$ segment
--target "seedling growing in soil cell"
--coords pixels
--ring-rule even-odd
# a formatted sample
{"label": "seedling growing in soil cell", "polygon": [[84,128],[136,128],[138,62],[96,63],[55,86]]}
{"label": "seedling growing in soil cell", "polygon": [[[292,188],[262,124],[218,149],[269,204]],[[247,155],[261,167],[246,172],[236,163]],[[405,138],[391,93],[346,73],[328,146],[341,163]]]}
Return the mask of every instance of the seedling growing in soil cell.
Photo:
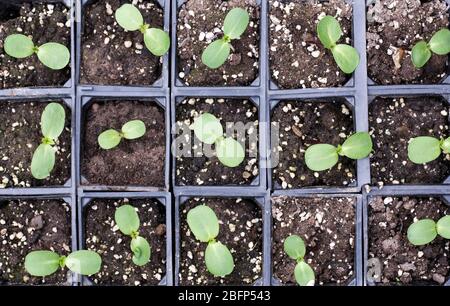
{"label": "seedling growing in soil cell", "polygon": [[322,171],[330,169],[338,162],[339,156],[345,156],[354,160],[366,158],[372,150],[372,141],[370,135],[366,132],[357,132],[346,139],[342,145],[335,146],[328,144],[316,144],[308,147],[305,153],[305,161],[308,168],[314,171]]}
{"label": "seedling growing in soil cell", "polygon": [[418,164],[422,164],[427,163],[436,159],[440,156],[442,150],[446,154],[450,154],[450,137],[446,139],[438,139],[433,137],[427,136],[419,136],[421,137],[412,138],[408,146],[408,158],[414,163]]}
{"label": "seedling growing in soil cell", "polygon": [[350,74],[354,72],[359,64],[360,60],[359,54],[356,49],[351,46],[344,44],[336,44],[338,40],[343,36],[343,32],[338,21],[334,17],[330,16],[326,16],[318,22],[317,30],[318,36],[321,42],[325,48],[330,49],[335,60],[340,69],[346,74]]}
{"label": "seedling growing in soil cell", "polygon": [[446,239],[450,239],[450,215],[448,215],[443,217],[436,222],[431,219],[423,219],[413,223],[409,227],[407,231],[407,237],[410,243],[414,245],[419,246],[427,244],[431,242],[439,235]]}
{"label": "seedling growing in soil cell", "polygon": [[428,43],[422,40],[415,45],[412,50],[412,59],[413,63],[416,68],[421,68],[428,62],[432,55],[432,53],[439,55],[447,55],[450,51],[450,29],[442,29],[436,32]]}
{"label": "seedling growing in soil cell", "polygon": [[205,113],[195,119],[193,126],[196,137],[201,141],[207,144],[215,144],[216,153],[218,158],[221,163],[228,167],[236,167],[243,162],[245,155],[244,149],[240,143],[231,137],[223,137],[223,129],[219,119],[217,119],[213,114]]}
{"label": "seedling growing in soil cell", "polygon": [[121,131],[117,131],[113,129],[110,129],[103,132],[98,136],[98,142],[101,148],[106,150],[111,149],[119,145],[123,137],[124,138],[130,140],[140,138],[145,134],[146,130],[145,124],[140,120],[133,120],[126,123],[122,126]]}
{"label": "seedling growing in soil cell", "polygon": [[221,243],[215,240],[219,233],[219,221],[214,211],[206,205],[200,205],[188,211],[187,218],[187,222],[190,229],[198,241],[208,243],[205,253],[205,261],[208,271],[215,276],[223,277],[232,273],[234,266],[234,261],[231,253],[227,247]]}
{"label": "seedling growing in soil cell", "polygon": [[31,172],[34,178],[39,179],[44,179],[49,176],[54,167],[56,150],[54,146],[58,138],[61,134],[64,128],[65,122],[65,110],[59,103],[50,103],[45,108],[41,118],[41,129],[43,136],[41,143],[34,152],[31,164]]}
{"label": "seedling growing in soil cell", "polygon": [[35,46],[31,38],[22,34],[12,34],[7,37],[4,42],[4,51],[10,56],[18,59],[29,57],[35,53],[43,64],[53,70],[60,70],[67,66],[70,60],[70,53],[67,47],[61,44],[52,42],[46,43],[40,46]]}
{"label": "seedling growing in soil cell", "polygon": [[99,272],[101,267],[101,257],[95,252],[87,250],[82,250],[73,252],[67,256],[63,256],[51,251],[42,250],[38,251],[33,251],[28,254],[25,259],[25,270],[32,275],[41,277],[50,275],[56,272],[60,268],[66,267],[73,272],[83,275],[91,275]]}
{"label": "seedling growing in soil cell", "polygon": [[123,4],[120,8],[116,10],[115,15],[116,20],[119,25],[123,28],[128,31],[135,31],[139,30],[144,36],[144,42],[147,48],[150,52],[156,56],[161,56],[165,54],[169,49],[170,45],[170,39],[167,33],[160,29],[154,28],[150,28],[149,24],[144,23],[143,17],[139,10],[134,5],[130,4]]}
{"label": "seedling growing in soil cell", "polygon": [[300,286],[313,286],[315,282],[315,274],[311,266],[307,264],[304,260],[306,249],[304,241],[298,235],[292,235],[285,239],[284,246],[284,250],[286,254],[297,262],[294,272],[295,279]]}
{"label": "seedling growing in soil cell", "polygon": [[116,209],[115,216],[115,221],[120,230],[123,234],[131,237],[132,239],[130,245],[133,255],[132,259],[133,263],[139,266],[143,266],[149,262],[151,254],[151,248],[147,240],[139,235],[138,231],[140,225],[140,221],[136,211],[134,207],[130,205],[123,205]]}
{"label": "seedling growing in soil cell", "polygon": [[249,15],[246,10],[239,8],[234,8],[229,12],[225,18],[223,30],[224,34],[223,38],[216,40],[209,45],[204,51],[202,55],[202,62],[211,69],[215,69],[219,67],[224,64],[230,54],[232,48],[231,41],[234,39],[240,39],[240,37],[245,31],[249,23]]}

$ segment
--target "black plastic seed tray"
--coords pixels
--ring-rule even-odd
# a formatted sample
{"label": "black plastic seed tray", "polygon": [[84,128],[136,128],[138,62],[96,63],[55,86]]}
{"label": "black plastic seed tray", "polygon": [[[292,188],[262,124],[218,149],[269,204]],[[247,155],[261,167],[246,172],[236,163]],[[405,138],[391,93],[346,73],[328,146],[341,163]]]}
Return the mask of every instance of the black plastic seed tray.
{"label": "black plastic seed tray", "polygon": [[[157,199],[166,209],[166,274],[160,281],[159,285],[164,286],[173,286],[173,272],[172,263],[173,265],[172,250],[173,245],[172,236],[172,198],[170,193],[166,192],[131,192],[127,193],[115,192],[111,192],[107,193],[103,192],[95,192],[87,193],[80,191],[78,194],[78,200],[77,204],[78,208],[78,227],[78,238],[79,248],[83,249],[85,245],[84,240],[84,210],[91,200],[96,199],[121,199],[125,198],[130,199],[135,199],[139,198],[144,199]],[[88,277],[83,276],[80,281],[80,284],[86,286],[94,285],[89,279]]]}

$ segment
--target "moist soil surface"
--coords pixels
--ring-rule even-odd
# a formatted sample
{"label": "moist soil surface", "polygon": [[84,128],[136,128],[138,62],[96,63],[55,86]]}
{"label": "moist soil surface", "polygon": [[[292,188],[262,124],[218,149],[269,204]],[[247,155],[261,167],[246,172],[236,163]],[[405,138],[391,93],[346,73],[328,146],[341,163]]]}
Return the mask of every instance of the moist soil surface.
{"label": "moist soil surface", "polygon": [[[329,102],[321,101],[281,101],[274,109],[272,113],[271,122],[272,139],[272,157],[273,165],[272,178],[276,188],[296,188],[308,186],[347,186],[356,184],[356,162],[348,158],[340,157],[338,164],[328,171],[315,172],[307,168],[304,157],[306,149],[313,144],[326,143],[336,146],[343,143],[347,137],[353,133],[353,122],[351,110],[346,105],[344,100],[337,99]],[[279,124],[279,143],[273,142],[276,137],[276,124]]]}
{"label": "moist soil surface", "polygon": [[270,9],[269,30],[270,42],[270,66],[271,80],[281,89],[304,88],[335,87],[344,85],[350,77],[341,71],[337,65],[330,51],[324,48],[317,36],[317,22],[326,15],[336,16],[343,31],[343,35],[339,43],[351,44],[352,16],[352,7],[344,0],[333,0],[322,2],[315,0],[298,0],[288,1],[282,0],[274,1],[269,1]]}
{"label": "moist soil surface", "polygon": [[[251,285],[262,277],[262,269],[263,263],[262,258],[263,242],[262,225],[263,227],[261,209],[253,201],[245,199],[219,198],[191,198],[187,202],[183,203],[180,209],[180,238],[181,242],[180,255],[180,260],[179,285]],[[228,247],[233,257],[235,265],[233,272],[229,275],[224,277],[215,277],[207,271],[204,259],[204,253],[208,243],[199,242],[189,229],[186,219],[188,211],[203,203],[213,209],[219,220],[220,227],[219,234],[216,239]]]}
{"label": "moist soil surface", "polygon": [[448,138],[448,114],[449,108],[443,99],[435,97],[418,97],[416,98],[376,98],[369,106],[369,128],[374,144],[374,151],[370,159],[371,163],[371,179],[373,184],[423,184],[442,183],[450,173],[450,167],[449,156],[442,154],[438,159],[423,165],[414,164],[408,158],[407,150],[409,139],[420,136],[430,136],[438,138]]}
{"label": "moist soil surface", "polygon": [[4,52],[4,41],[6,37],[12,34],[23,34],[31,37],[35,45],[38,46],[50,42],[56,42],[64,45],[70,50],[71,45],[70,10],[62,4],[35,4],[27,3],[10,5],[1,2],[0,10],[0,89],[24,87],[61,86],[65,84],[70,78],[70,65],[61,70],[53,70],[43,65],[35,54],[26,58],[18,59],[11,57]]}
{"label": "moist soil surface", "polygon": [[[92,184],[116,186],[136,185],[143,186],[164,187],[165,181],[164,177],[166,140],[165,135],[165,118],[164,111],[155,102],[145,101],[128,101],[124,100],[116,101],[104,101],[98,100],[91,103],[84,114],[83,149],[82,175],[88,181],[84,184]],[[145,136],[132,140],[123,139],[117,147],[107,150],[100,148],[97,137],[104,131],[110,129],[120,130],[125,123],[132,120],[141,120],[145,123],[146,131]]]}
{"label": "moist soil surface", "polygon": [[[82,36],[81,78],[80,83],[85,84],[108,85],[151,85],[161,76],[162,66],[162,57],[155,57],[145,46],[143,35],[140,31],[126,31],[116,23],[114,13],[121,5],[131,2],[128,0],[97,0],[84,7],[83,18],[84,25]],[[144,22],[155,28],[163,29],[163,11],[156,1],[141,0],[133,2],[139,9],[144,18]]]}
{"label": "moist soil surface", "polygon": [[40,124],[41,116],[48,102],[24,101],[3,101],[0,111],[0,188],[9,188],[30,187],[63,185],[71,178],[71,111],[61,101],[57,102],[64,106],[66,115],[65,128],[56,143],[57,152],[56,155],[55,165],[49,177],[42,180],[38,180],[33,177],[30,170],[32,158],[35,150],[40,144],[43,137]]}
{"label": "moist soil surface", "polygon": [[447,62],[449,56],[441,56],[434,54],[426,65],[420,69],[415,68],[411,59],[411,50],[416,43],[422,40],[429,41],[435,32],[443,28],[447,28],[449,24],[448,7],[444,0],[431,0],[427,1],[407,0],[400,1],[388,0],[377,0],[367,9],[367,47],[368,75],[375,82],[381,84],[433,83],[441,81],[448,70]]}
{"label": "moist soil surface", "polygon": [[[255,0],[188,0],[179,8],[177,30],[178,76],[185,85],[192,86],[248,86],[258,77],[259,69],[259,35],[260,9]],[[246,30],[239,39],[231,41],[232,50],[228,60],[220,67],[212,70],[202,63],[201,58],[202,53],[210,43],[223,37],[222,27],[225,17],[230,10],[237,7],[246,9],[250,17],[250,21]]]}
{"label": "moist soil surface", "polygon": [[355,210],[356,200],[352,198],[331,198],[327,197],[313,198],[297,198],[282,196],[272,197],[273,231],[273,247],[272,251],[273,257],[273,276],[284,284],[296,284],[294,273],[296,262],[284,253],[284,240],[291,235],[298,235],[306,242],[306,254],[304,259],[314,270],[316,277],[316,285],[347,285],[354,277],[355,235]]}
{"label": "moist soil surface", "polygon": [[[430,218],[437,222],[440,218],[450,213],[450,209],[441,200],[433,198],[419,198],[405,197],[401,198],[383,197],[375,197],[370,200],[368,210],[369,260],[368,281],[374,282],[380,285],[442,285],[450,275],[450,241],[438,236],[433,242],[423,246],[413,246],[407,239],[407,228],[416,220]],[[381,274],[378,267],[381,267]]]}
{"label": "moist soil surface", "polygon": [[[89,203],[84,212],[85,220],[84,228],[86,249],[98,252],[102,258],[102,267],[99,273],[89,277],[95,284],[110,285],[158,285],[166,273],[166,222],[164,206],[154,199],[95,199]],[[151,249],[151,255],[150,262],[143,266],[137,266],[132,261],[133,254],[130,248],[131,237],[124,235],[118,228],[114,220],[115,211],[120,206],[125,204],[131,205],[136,208],[140,219],[139,235],[149,242]]]}
{"label": "moist soil surface", "polygon": [[67,268],[61,269],[49,276],[45,277],[34,277],[27,273],[24,267],[24,261],[27,254],[32,251],[41,250],[50,250],[56,252],[62,256],[66,256],[70,253],[72,244],[71,235],[71,211],[70,206],[61,200],[21,200],[0,200],[0,239],[1,243],[0,254],[0,285],[27,284],[31,285],[48,284],[70,285],[71,272]]}
{"label": "moist soil surface", "polygon": [[[176,160],[176,185],[249,185],[259,173],[258,152],[258,108],[248,100],[201,98],[189,98],[181,102],[176,109],[177,127],[179,131],[176,141],[178,149],[187,154],[179,154]],[[215,154],[215,146],[202,143],[188,127],[194,123],[194,119],[203,113],[210,113],[217,117],[220,121],[227,137],[231,136],[241,142],[245,148],[246,154],[244,161],[237,167],[227,167],[220,162]],[[245,132],[238,127],[240,123],[246,126]],[[236,131],[231,127],[236,123]]]}

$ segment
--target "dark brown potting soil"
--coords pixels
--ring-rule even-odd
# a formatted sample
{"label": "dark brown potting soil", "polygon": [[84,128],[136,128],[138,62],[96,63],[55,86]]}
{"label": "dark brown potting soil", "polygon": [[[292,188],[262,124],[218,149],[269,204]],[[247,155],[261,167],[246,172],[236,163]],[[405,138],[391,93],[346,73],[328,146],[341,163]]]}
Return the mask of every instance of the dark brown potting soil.
{"label": "dark brown potting soil", "polygon": [[408,158],[407,148],[409,139],[420,136],[430,136],[438,138],[448,138],[448,113],[449,109],[446,103],[442,98],[434,97],[418,97],[416,98],[376,98],[369,106],[369,125],[374,144],[374,150],[371,159],[371,179],[373,184],[398,184],[409,183],[421,184],[442,183],[450,173],[450,166],[449,157],[443,154],[437,159],[424,165],[418,165],[411,162]]}
{"label": "dark brown potting soil", "polygon": [[293,0],[289,1],[283,0],[271,0],[269,4],[270,8],[269,32],[270,36],[270,66],[271,80],[282,89],[303,88],[335,87],[344,85],[350,77],[341,71],[337,65],[330,51],[324,48],[319,39],[316,31],[318,20],[328,15],[337,17],[343,31],[343,35],[339,43],[351,44],[352,18],[352,6],[345,0],[320,1],[316,0]]}
{"label": "dark brown potting soil", "polygon": [[[255,0],[187,0],[179,9],[178,13],[177,36],[178,76],[185,85],[192,86],[218,86],[222,85],[235,86],[248,86],[257,78],[259,70],[259,31],[260,9]],[[231,54],[227,61],[220,67],[212,70],[202,63],[201,56],[204,50],[213,41],[223,37],[222,28],[226,14],[234,7],[245,8],[250,16],[250,23],[240,39],[233,40]]]}
{"label": "dark brown potting soil", "polygon": [[272,197],[273,233],[272,241],[273,267],[274,277],[285,284],[296,284],[294,273],[296,262],[284,252],[284,240],[291,235],[298,235],[304,240],[306,247],[305,261],[313,268],[316,278],[316,285],[346,285],[354,278],[355,234],[356,202],[355,198],[333,198],[329,197],[309,198],[296,198],[284,196]]}
{"label": "dark brown potting soil", "polygon": [[[262,211],[253,201],[244,199],[220,198],[191,198],[180,207],[180,262],[179,281],[180,285],[250,285],[259,280],[262,276],[262,269],[263,263],[262,256],[263,244],[262,221]],[[213,209],[219,220],[220,228],[218,237],[215,239],[228,247],[233,257],[235,266],[233,271],[230,275],[223,277],[214,277],[206,268],[204,257],[204,253],[208,244],[197,241],[187,225],[186,217],[189,210],[203,204]]]}
{"label": "dark brown potting soil", "polygon": [[[282,101],[273,109],[271,118],[272,158],[274,168],[272,172],[273,182],[282,188],[296,188],[308,186],[347,186],[356,183],[356,162],[348,158],[340,157],[338,164],[328,171],[315,172],[307,168],[304,158],[306,149],[313,144],[326,143],[336,146],[343,143],[347,137],[353,133],[353,125],[352,112],[342,99],[335,99],[331,101]],[[275,133],[278,124],[279,126],[279,138]],[[279,143],[273,141],[279,139]]]}
{"label": "dark brown potting soil", "polygon": [[429,41],[435,32],[443,28],[447,28],[449,24],[448,6],[444,0],[431,0],[427,1],[407,0],[400,1],[382,0],[377,0],[367,8],[367,34],[368,76],[377,83],[384,84],[429,83],[436,83],[443,79],[448,70],[447,62],[449,56],[441,56],[434,54],[428,63],[421,69],[414,68],[411,58],[411,50],[416,43],[422,40]]}
{"label": "dark brown potting soil", "polygon": [[32,251],[43,250],[48,250],[56,252],[62,256],[67,256],[70,252],[72,248],[71,227],[71,210],[70,206],[61,200],[0,200],[0,285],[27,284],[31,285],[48,284],[71,285],[71,277],[72,273],[66,268],[60,269],[52,275],[45,277],[34,277],[27,273],[24,267],[24,261],[27,254]]}
{"label": "dark brown potting soil", "polygon": [[[143,186],[164,187],[166,142],[165,135],[165,118],[164,111],[155,102],[147,101],[130,101],[126,100],[112,101],[95,100],[88,106],[84,113],[83,149],[82,160],[82,175],[87,180],[86,184],[94,184],[116,186],[136,185]],[[125,123],[132,120],[141,120],[145,123],[146,129],[145,136],[132,140],[123,139],[117,147],[107,150],[100,148],[97,137],[104,131],[110,129],[120,130]]]}
{"label": "dark brown potting soil", "polygon": [[0,188],[9,188],[30,187],[63,185],[71,178],[71,110],[60,101],[55,101],[64,106],[66,115],[66,123],[65,128],[56,143],[57,150],[54,168],[48,178],[41,180],[34,179],[30,169],[32,159],[34,152],[41,142],[43,137],[40,124],[42,114],[48,103],[39,101],[2,101],[2,106],[0,109]]}
{"label": "dark brown potting soil", "polygon": [[[114,13],[122,4],[131,2],[127,0],[95,0],[84,8],[83,17],[84,24],[82,36],[81,80],[81,84],[112,85],[151,85],[160,77],[162,69],[162,57],[155,57],[145,46],[143,35],[140,31],[126,31],[116,23]],[[150,0],[138,0],[137,5],[144,18],[144,22],[155,28],[163,29],[163,11],[156,1]]]}
{"label": "dark brown potting soil", "polygon": [[38,46],[50,42],[55,42],[65,45],[70,51],[71,43],[71,31],[70,10],[62,4],[35,4],[27,3],[10,5],[12,4],[0,3],[0,89],[24,87],[61,86],[65,84],[70,78],[70,65],[61,70],[53,70],[43,65],[35,54],[26,58],[18,59],[11,57],[4,52],[4,42],[7,36],[14,34],[23,34],[31,37],[35,45]]}
{"label": "dark brown potting soil", "polygon": [[[210,98],[189,98],[182,101],[176,108],[176,123],[180,130],[176,139],[177,147],[187,154],[178,154],[176,161],[176,185],[249,185],[259,173],[258,152],[258,108],[249,100]],[[214,145],[210,146],[202,143],[196,137],[193,131],[188,128],[194,123],[194,119],[205,112],[210,113],[220,119],[225,134],[239,140],[245,147],[246,155],[244,161],[238,166],[233,168],[224,166],[215,155]],[[234,123],[237,130],[231,129]],[[241,125],[247,127],[244,129],[239,128]],[[227,132],[227,127],[230,127],[230,132]],[[186,151],[190,144],[191,149]]]}
{"label": "dark brown potting soil", "polygon": [[423,246],[414,246],[407,239],[407,229],[416,220],[429,218],[438,221],[442,216],[450,214],[450,209],[441,200],[434,198],[422,198],[404,197],[400,198],[384,197],[375,197],[370,200],[369,205],[368,225],[369,245],[369,260],[368,281],[381,285],[442,285],[450,275],[450,241],[438,236],[433,242]]}
{"label": "dark brown potting soil", "polygon": [[[157,285],[166,274],[166,222],[164,205],[153,199],[93,199],[84,210],[85,224],[85,248],[98,252],[102,258],[102,267],[100,272],[89,277],[95,284],[108,285]],[[143,266],[137,266],[132,261],[133,254],[130,248],[131,237],[122,234],[115,223],[114,218],[116,209],[125,204],[136,207],[140,221],[139,235],[147,240],[151,247],[151,253],[150,262]]]}

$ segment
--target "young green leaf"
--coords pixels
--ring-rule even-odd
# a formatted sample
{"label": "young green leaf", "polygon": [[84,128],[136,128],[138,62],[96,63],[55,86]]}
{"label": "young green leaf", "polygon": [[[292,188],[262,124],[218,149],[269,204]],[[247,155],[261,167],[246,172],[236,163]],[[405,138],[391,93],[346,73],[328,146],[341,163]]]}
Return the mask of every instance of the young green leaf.
{"label": "young green leaf", "polygon": [[56,272],[60,267],[60,257],[57,253],[50,251],[40,250],[42,251],[33,251],[27,254],[25,258],[25,268],[28,273],[34,276],[42,277],[50,275]]}
{"label": "young green leaf", "polygon": [[34,178],[39,179],[44,179],[48,177],[53,169],[55,162],[55,149],[51,145],[47,144],[40,144],[34,152],[32,159],[31,166],[31,172]]}
{"label": "young green leaf", "polygon": [[431,39],[429,43],[429,47],[431,51],[439,55],[445,55],[449,53],[450,53],[450,30],[445,28],[444,28],[435,33]]}
{"label": "young green leaf", "polygon": [[223,128],[221,124],[219,119],[218,119],[213,115],[208,113],[204,113],[195,119],[193,126],[194,132],[197,138],[201,141],[208,144],[213,144],[217,139],[223,135]]}
{"label": "young green leaf", "polygon": [[134,207],[130,205],[123,205],[116,209],[115,214],[115,221],[120,231],[124,234],[129,236],[138,231],[140,223],[139,217]]}
{"label": "young green leaf", "polygon": [[145,134],[146,130],[146,128],[144,122],[140,120],[133,120],[124,124],[121,129],[123,134],[123,137],[130,140],[135,139],[141,137]]}
{"label": "young green leaf", "polygon": [[7,37],[4,42],[4,49],[7,54],[12,57],[17,58],[25,58],[30,56],[35,52],[35,47],[33,42],[31,38],[22,34],[12,34]]}
{"label": "young green leaf", "polygon": [[297,282],[300,286],[313,286],[315,282],[315,274],[312,268],[304,261],[301,261],[297,263],[297,264],[294,271],[295,278]]}
{"label": "young green leaf", "polygon": [[450,239],[450,215],[447,215],[438,220],[436,227],[437,233],[442,237],[446,239]]}
{"label": "young green leaf", "polygon": [[325,48],[330,49],[335,46],[337,41],[340,39],[343,34],[342,30],[338,21],[334,17],[330,16],[326,16],[321,19],[317,26],[317,30],[318,36],[321,42]]}
{"label": "young green leaf", "polygon": [[122,138],[121,134],[117,131],[113,129],[109,129],[101,133],[98,137],[98,142],[101,148],[102,148],[106,150],[111,149],[115,147],[120,143]]}
{"label": "young green leaf", "polygon": [[441,155],[440,141],[433,137],[426,136],[422,136],[411,139],[411,140],[408,146],[408,158],[414,163],[418,164],[422,164],[427,163],[436,159]]}
{"label": "young green leaf", "polygon": [[234,8],[229,11],[224,21],[224,34],[231,39],[239,39],[240,37],[245,31],[249,23],[249,15],[245,9],[239,8]]}
{"label": "young green leaf", "polygon": [[228,138],[221,139],[216,142],[216,146],[217,156],[220,162],[228,167],[235,167],[241,164],[245,157],[245,153],[244,149],[240,143],[231,137],[226,137]]}
{"label": "young green leaf", "polygon": [[213,42],[206,48],[202,54],[202,62],[211,69],[215,69],[224,64],[230,54],[231,50],[230,44],[222,39],[220,39]]}
{"label": "young green leaf", "polygon": [[418,246],[427,244],[434,240],[437,235],[436,224],[433,220],[429,219],[424,219],[416,222],[410,225],[407,231],[407,237],[410,242],[414,245]]}
{"label": "young green leaf", "polygon": [[316,144],[307,148],[305,155],[305,161],[308,168],[314,171],[322,171],[327,170],[333,167],[338,161],[339,155],[338,157],[337,148],[332,145],[326,144]]}
{"label": "young green leaf", "polygon": [[207,247],[205,253],[205,260],[206,266],[209,272],[215,276],[223,277],[232,273],[234,268],[234,261],[231,253],[226,246],[219,242],[210,242]]}
{"label": "young green leaf", "polygon": [[116,20],[119,25],[126,30],[130,31],[134,31],[139,30],[144,23],[143,17],[138,8],[131,4],[123,4],[120,8],[116,10],[115,15]]}
{"label": "young green leaf", "polygon": [[138,236],[134,238],[131,241],[130,247],[133,253],[133,255],[132,259],[133,263],[139,266],[142,266],[146,264],[150,261],[151,252],[151,248],[148,242],[145,238]]}
{"label": "young green leaf", "polygon": [[425,41],[420,41],[413,47],[412,52],[412,61],[415,67],[417,68],[421,68],[428,62],[432,55],[432,53],[428,45]]}
{"label": "young green leaf", "polygon": [[96,252],[87,250],[81,250],[70,253],[65,260],[65,266],[72,271],[82,275],[90,275],[98,273],[100,270],[102,261],[100,256]]}
{"label": "young green leaf", "polygon": [[450,137],[447,138],[441,142],[441,149],[442,149],[444,154],[450,154]]}
{"label": "young green leaf", "polygon": [[209,242],[216,238],[219,233],[219,223],[217,217],[215,213],[212,209],[205,205],[200,205],[188,211],[187,218],[187,222],[190,229],[193,233],[197,240],[204,242]]}
{"label": "young green leaf", "polygon": [[341,148],[339,154],[355,160],[364,158],[368,156],[372,150],[373,145],[372,140],[368,132],[357,132],[346,139]]}
{"label": "young green leaf", "polygon": [[160,29],[154,28],[150,28],[145,31],[144,36],[144,41],[147,48],[150,52],[156,56],[161,56],[165,54],[169,50],[170,46],[170,38],[168,34]]}
{"label": "young green leaf", "polygon": [[67,47],[61,44],[57,43],[50,42],[42,45],[38,48],[37,55],[39,59],[43,64],[51,69],[56,70],[61,70],[69,64],[70,60],[70,52]]}
{"label": "young green leaf", "polygon": [[303,240],[303,239],[296,235],[291,235],[285,239],[284,246],[284,250],[289,257],[295,260],[301,260],[305,256],[306,250],[305,244]]}
{"label": "young green leaf", "polygon": [[350,74],[354,72],[358,66],[360,61],[359,55],[356,49],[351,46],[343,44],[338,44],[331,49],[334,58],[337,64],[342,71],[347,74]]}
{"label": "young green leaf", "polygon": [[60,136],[64,129],[65,121],[65,112],[64,107],[57,103],[49,103],[45,108],[41,116],[41,129],[43,136],[50,139],[55,140]]}

